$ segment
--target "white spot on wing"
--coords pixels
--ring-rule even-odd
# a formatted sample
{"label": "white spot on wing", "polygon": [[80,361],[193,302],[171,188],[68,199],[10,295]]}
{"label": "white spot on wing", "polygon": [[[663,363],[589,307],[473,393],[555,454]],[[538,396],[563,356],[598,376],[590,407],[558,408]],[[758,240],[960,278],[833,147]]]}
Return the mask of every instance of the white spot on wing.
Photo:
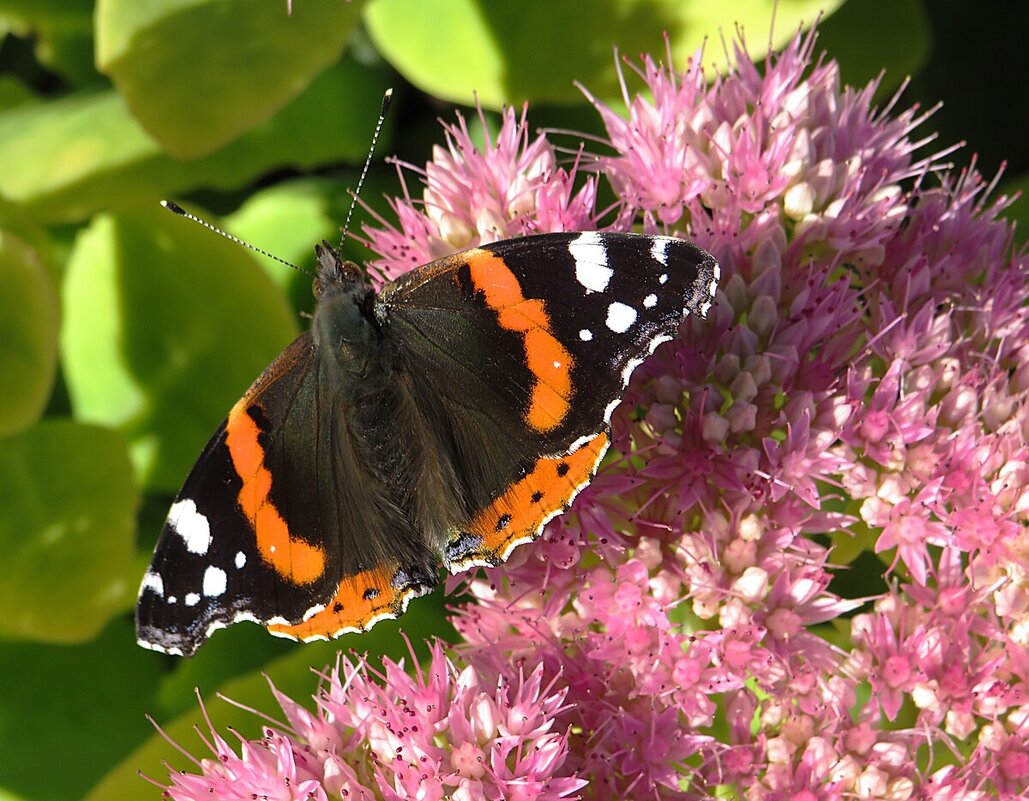
{"label": "white spot on wing", "polygon": [[621,401],[621,398],[616,398],[605,408],[604,417],[605,424],[610,424],[611,419],[614,409],[618,406]]}
{"label": "white spot on wing", "polygon": [[567,455],[570,455],[574,453],[581,447],[596,438],[597,434],[596,433],[592,433],[580,437],[573,442],[568,448]]}
{"label": "white spot on wing", "polygon": [[222,621],[216,621],[213,621],[209,624],[205,634],[205,639],[210,637],[215,631],[226,628],[228,624]]}
{"label": "white spot on wing", "polygon": [[634,324],[637,318],[637,314],[636,310],[625,304],[618,302],[614,302],[609,305],[607,313],[606,326],[615,333],[624,333]]}
{"label": "white spot on wing", "polygon": [[647,308],[653,308],[657,303],[658,298],[656,294],[650,294],[643,299],[643,305]]}
{"label": "white spot on wing", "polygon": [[710,283],[709,288],[710,296],[712,300],[707,301],[701,305],[700,310],[701,316],[705,316],[711,307],[715,297],[721,273],[720,265],[716,262],[713,266],[713,278]]}
{"label": "white spot on wing", "polygon": [[188,593],[185,597],[185,605],[191,607],[196,605],[199,603],[201,596],[196,593]]}
{"label": "white spot on wing", "polygon": [[651,253],[652,257],[662,265],[667,267],[667,251],[670,241],[668,238],[660,237],[656,237],[653,242]]}
{"label": "white spot on wing", "polygon": [[627,386],[634,370],[643,362],[644,358],[638,358],[636,359],[631,359],[622,370],[622,386],[625,387]]}
{"label": "white spot on wing", "polygon": [[246,555],[243,551],[238,551],[235,556],[235,560],[234,562],[237,569],[242,569],[246,563]]}
{"label": "white spot on wing", "polygon": [[212,540],[209,522],[205,516],[198,512],[195,502],[190,499],[184,499],[172,505],[168,518],[168,524],[183,540],[186,548],[189,552],[199,555],[206,555]]}
{"label": "white spot on wing", "polygon": [[165,654],[176,656],[183,656],[183,651],[179,648],[172,646],[164,646],[158,643],[153,642],[141,639],[137,639],[137,644],[146,649]]}
{"label": "white spot on wing", "polygon": [[149,589],[159,596],[164,596],[164,591],[163,580],[160,574],[151,572],[147,572],[143,579],[140,591],[141,595],[144,590]]}
{"label": "white spot on wing", "polygon": [[659,278],[659,282],[660,284],[664,284],[666,283],[668,279],[668,275],[666,274],[662,274]]}
{"label": "white spot on wing", "polygon": [[213,566],[209,566],[204,573],[202,590],[205,596],[211,597],[215,597],[224,593],[227,585],[227,577],[226,573],[223,569]]}
{"label": "white spot on wing", "polygon": [[591,341],[593,338],[593,334],[590,330],[586,329],[579,330],[579,336],[580,340],[585,341]]}
{"label": "white spot on wing", "polygon": [[606,248],[600,234],[596,232],[584,232],[569,244],[569,250],[575,262],[575,269],[576,279],[588,292],[603,292],[607,287],[613,274],[613,270],[607,266],[607,257]]}
{"label": "white spot on wing", "polygon": [[668,341],[672,341],[672,337],[670,336],[661,335],[654,338],[649,344],[649,351],[652,355],[660,345]]}
{"label": "white spot on wing", "polygon": [[325,607],[324,605],[317,604],[306,610],[302,618],[302,620],[305,622],[309,620],[316,615],[324,611]]}
{"label": "white spot on wing", "polygon": [[711,269],[713,276],[707,290],[711,295],[711,300],[706,302],[701,305],[701,316],[706,318],[709,309],[714,301],[715,294],[718,290],[718,279],[721,278],[721,266],[716,261]]}

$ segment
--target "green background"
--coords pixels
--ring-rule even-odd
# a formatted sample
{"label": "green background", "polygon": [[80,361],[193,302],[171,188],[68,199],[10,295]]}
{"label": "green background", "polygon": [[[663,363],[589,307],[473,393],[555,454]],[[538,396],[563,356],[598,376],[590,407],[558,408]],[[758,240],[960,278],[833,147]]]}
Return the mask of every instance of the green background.
{"label": "green background", "polygon": [[[193,687],[200,687],[215,721],[255,734],[259,720],[216,699],[216,691],[270,710],[265,673],[298,698],[311,694],[316,682],[309,669],[332,661],[338,648],[402,656],[408,647],[391,622],[360,638],[302,648],[245,624],[218,634],[191,661],[165,657],[136,647],[130,620],[136,589],[171,499],[210,433],[253,378],[298,331],[311,304],[308,279],[160,210],[157,201],[168,196],[282,258],[310,267],[313,242],[337,236],[385,88],[397,90],[363,199],[384,212],[383,194],[401,192],[387,154],[420,165],[442,139],[437,119],[480,100],[491,126],[501,105],[530,102],[530,125],[600,134],[598,119],[572,81],[578,80],[603,100],[619,102],[613,53],[664,55],[663,32],[669,33],[678,65],[706,39],[706,61],[716,69],[725,61],[721,41],[742,25],[752,58],[763,57],[775,3],[757,0],[726,4],[677,0],[560,0],[508,3],[479,0],[296,0],[292,16],[275,0],[0,0],[0,667],[0,799],[157,798],[160,792],[137,777],[137,769],[163,779],[162,759],[184,764],[144,718],[148,713],[193,751],[201,752],[191,726],[200,718]],[[861,85],[886,69],[878,97],[883,102],[912,77],[899,106],[944,104],[922,130],[940,132],[938,144],[971,143],[951,157],[958,169],[972,160],[990,177],[1006,161],[1002,192],[1029,185],[1029,104],[1025,95],[1027,13],[1010,4],[943,0],[779,0],[772,43],[779,45],[822,12],[819,45],[840,62],[844,82]],[[402,622],[417,650],[431,634],[453,638],[440,594],[414,603]],[[358,240],[350,239],[350,256],[368,258]],[[1024,201],[1010,213],[1026,217]]]}

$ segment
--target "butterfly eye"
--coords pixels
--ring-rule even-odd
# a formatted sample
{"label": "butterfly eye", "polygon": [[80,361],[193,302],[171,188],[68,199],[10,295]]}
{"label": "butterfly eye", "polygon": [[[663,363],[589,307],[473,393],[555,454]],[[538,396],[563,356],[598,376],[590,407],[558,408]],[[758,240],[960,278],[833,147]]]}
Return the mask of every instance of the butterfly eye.
{"label": "butterfly eye", "polygon": [[312,292],[315,298],[318,299],[321,297],[322,291],[322,286],[320,280],[316,278],[312,282]]}

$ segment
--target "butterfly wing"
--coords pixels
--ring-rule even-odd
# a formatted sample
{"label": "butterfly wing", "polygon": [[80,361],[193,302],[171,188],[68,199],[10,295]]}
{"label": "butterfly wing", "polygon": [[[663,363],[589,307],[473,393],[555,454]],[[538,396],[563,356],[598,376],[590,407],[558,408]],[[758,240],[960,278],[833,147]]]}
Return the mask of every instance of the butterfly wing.
{"label": "butterfly wing", "polygon": [[205,448],[174,503],[141,586],[137,608],[137,637],[142,646],[172,654],[190,655],[214,630],[245,619],[264,624],[274,633],[298,639],[322,638],[365,628],[377,620],[399,615],[410,597],[430,590],[436,577],[426,570],[400,570],[400,565],[427,564],[433,559],[417,539],[400,536],[372,502],[368,476],[355,454],[347,424],[347,413],[309,334],[304,334],[279,356],[236,405]]}
{"label": "butterfly wing", "polygon": [[456,254],[407,275],[383,291],[379,303],[408,366],[419,405],[455,466],[469,513],[440,549],[451,570],[504,561],[516,545],[537,537],[546,521],[563,511],[592,476],[608,446],[608,423],[634,368],[662,342],[674,336],[685,315],[707,312],[717,283],[718,265],[710,255],[688,242],[674,238],[595,232],[547,234],[504,241]]}
{"label": "butterfly wing", "polygon": [[[706,311],[717,280],[717,264],[702,250],[676,239],[618,234],[546,234],[493,244],[429,264],[385,288],[374,306],[374,325],[389,356],[374,377],[380,389],[344,388],[338,365],[305,333],[279,356],[237,404],[206,447],[174,504],[141,587],[136,616],[140,644],[167,653],[190,654],[216,629],[241,620],[259,621],[275,634],[300,639],[329,638],[401,614],[410,598],[433,589],[438,554],[452,570],[503,561],[515,546],[537,536],[547,520],[564,510],[593,474],[607,447],[610,416],[634,367],[662,341],[674,335],[685,314]],[[336,310],[319,310],[326,330],[337,330]],[[349,409],[345,397],[372,399]]]}

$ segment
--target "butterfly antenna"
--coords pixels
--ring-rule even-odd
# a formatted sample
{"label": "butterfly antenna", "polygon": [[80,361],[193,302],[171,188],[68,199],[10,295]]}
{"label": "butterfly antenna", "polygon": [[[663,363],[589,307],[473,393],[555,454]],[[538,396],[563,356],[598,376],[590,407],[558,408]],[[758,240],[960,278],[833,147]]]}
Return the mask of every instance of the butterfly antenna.
{"label": "butterfly antenna", "polygon": [[384,94],[380,111],[373,133],[371,144],[356,187],[353,193],[353,198],[346,217],[337,251],[339,254],[347,237],[350,222],[360,192],[367,174],[374,151],[383,123],[388,112],[391,101],[393,91],[390,87]]}
{"label": "butterfly antenna", "polygon": [[185,210],[172,201],[163,200],[159,202],[162,207],[178,215],[193,221],[233,242],[286,266],[306,274],[313,275],[311,272],[273,254],[249,243],[209,223],[205,220]]}

